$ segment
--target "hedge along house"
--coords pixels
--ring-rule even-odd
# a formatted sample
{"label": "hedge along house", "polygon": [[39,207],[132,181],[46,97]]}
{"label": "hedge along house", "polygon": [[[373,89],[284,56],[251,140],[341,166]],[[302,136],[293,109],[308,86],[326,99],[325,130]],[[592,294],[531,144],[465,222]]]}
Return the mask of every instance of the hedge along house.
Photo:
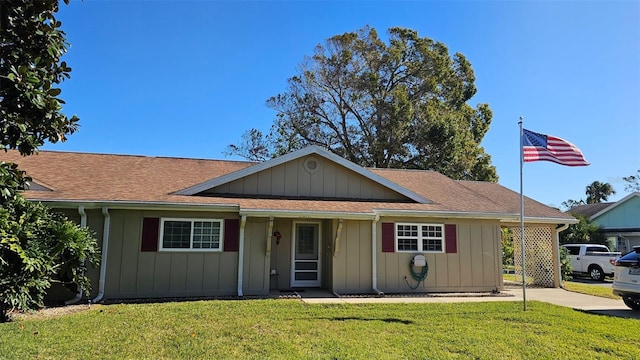
{"label": "hedge along house", "polygon": [[[271,291],[312,287],[340,293],[480,292],[502,290],[501,227],[519,227],[519,194],[494,183],[453,180],[434,171],[379,169],[366,169],[318,147],[309,147],[263,163],[42,151],[37,155],[22,158],[15,152],[4,153],[3,160],[17,162],[33,178],[32,187],[24,193],[28,199],[45,203],[95,231],[102,247],[102,265],[89,274],[95,286],[89,297],[95,301],[104,299],[249,295],[266,295]],[[552,274],[549,286],[559,286],[557,243],[558,226],[576,222],[571,216],[527,198],[525,202],[526,228],[543,229],[541,241],[550,249],[544,256],[544,274]],[[423,273],[423,259],[415,255],[423,255],[428,271],[423,282],[414,281],[410,273]]]}

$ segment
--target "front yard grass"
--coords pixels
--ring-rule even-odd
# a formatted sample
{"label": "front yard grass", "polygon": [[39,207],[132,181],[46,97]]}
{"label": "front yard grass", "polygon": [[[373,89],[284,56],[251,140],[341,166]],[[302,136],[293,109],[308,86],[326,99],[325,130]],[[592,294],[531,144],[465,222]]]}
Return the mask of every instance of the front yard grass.
{"label": "front yard grass", "polygon": [[585,313],[531,300],[526,313],[519,302],[456,303],[452,304],[404,304],[310,305],[297,300],[239,300],[235,301],[204,301],[150,304],[93,305],[90,310],[47,319],[38,318],[0,324],[0,358],[13,359],[51,358],[80,359],[185,358],[240,359],[362,359],[424,359],[474,358],[485,359],[533,359],[640,358],[640,350],[637,346],[639,320],[618,318]]}
{"label": "front yard grass", "polygon": [[584,294],[614,299],[620,300],[622,297],[612,294],[612,288],[595,285],[585,284],[573,282],[563,281],[562,286],[565,290]]}

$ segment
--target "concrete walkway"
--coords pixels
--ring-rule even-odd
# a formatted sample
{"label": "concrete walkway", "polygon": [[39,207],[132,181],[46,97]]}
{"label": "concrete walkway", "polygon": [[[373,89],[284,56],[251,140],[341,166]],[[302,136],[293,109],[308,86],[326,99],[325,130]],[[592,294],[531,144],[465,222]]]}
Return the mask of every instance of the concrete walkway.
{"label": "concrete walkway", "polygon": [[[620,300],[610,299],[596,296],[588,295],[572,292],[559,288],[531,288],[526,290],[526,294],[527,300],[532,300],[550,303],[556,305],[568,307],[579,310],[589,311],[604,310],[631,310]],[[509,288],[502,292],[512,294],[518,301],[522,301],[523,295],[522,289]]]}
{"label": "concrete walkway", "polygon": [[[498,295],[476,296],[431,296],[409,297],[334,297],[326,292],[327,297],[318,296],[318,294],[310,294],[300,293],[303,302],[313,304],[343,303],[345,304],[368,303],[445,303],[472,302],[523,301],[523,293],[521,288],[507,288]],[[631,310],[620,300],[616,300],[570,292],[563,289],[549,288],[527,288],[526,293],[527,301],[540,301],[550,303],[555,305],[564,306],[579,310],[598,312],[606,311]]]}

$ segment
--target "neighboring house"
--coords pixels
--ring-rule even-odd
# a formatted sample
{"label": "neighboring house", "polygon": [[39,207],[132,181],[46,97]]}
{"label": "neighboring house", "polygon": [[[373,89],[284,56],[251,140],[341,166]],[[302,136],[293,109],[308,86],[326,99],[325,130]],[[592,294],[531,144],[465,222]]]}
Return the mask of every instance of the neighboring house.
{"label": "neighboring house", "polygon": [[616,246],[616,250],[625,253],[630,251],[635,246],[640,245],[640,192],[634,192],[616,202],[601,203],[581,205],[571,208],[568,213],[584,216],[600,226],[605,236]]}
{"label": "neighboring house", "polygon": [[[42,151],[37,155],[21,157],[15,152],[4,153],[0,159],[17,162],[33,179],[33,187],[24,193],[28,199],[45,203],[95,231],[102,247],[103,264],[89,274],[95,286],[90,297],[94,300],[125,298],[264,295],[272,291],[313,287],[337,293],[482,292],[503,289],[501,227],[519,228],[520,195],[496,183],[453,180],[434,171],[363,168],[319,147],[309,147],[263,163]],[[548,245],[547,263],[541,271],[555,274],[550,286],[558,286],[557,228],[577,221],[569,215],[527,198],[525,202],[525,225],[544,235],[539,240]],[[427,278],[415,290],[416,282],[411,277],[410,263],[416,254],[424,254],[428,268]]]}

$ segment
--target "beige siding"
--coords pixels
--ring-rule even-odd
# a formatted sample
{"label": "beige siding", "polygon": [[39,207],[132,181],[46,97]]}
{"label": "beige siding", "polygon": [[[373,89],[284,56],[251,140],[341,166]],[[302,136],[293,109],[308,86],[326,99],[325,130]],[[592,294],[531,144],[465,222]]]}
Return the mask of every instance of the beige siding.
{"label": "beige siding", "polygon": [[[429,270],[427,278],[416,290],[411,290],[405,280],[405,275],[412,286],[416,286],[416,281],[410,278],[409,265],[414,253],[383,253],[378,250],[378,288],[387,293],[404,292],[457,292],[490,291],[502,288],[502,281],[500,269],[501,261],[501,254],[500,231],[499,223],[492,221],[485,221],[465,222],[447,219],[430,219],[426,221],[410,221],[428,223],[448,223],[457,225],[457,253],[453,254],[441,253],[425,253]],[[409,222],[405,219],[381,219],[377,229],[378,233],[377,246],[381,249],[381,222]],[[360,289],[368,291],[366,287]]]}
{"label": "beige siding", "polygon": [[211,189],[204,192],[211,194],[225,194],[250,195],[300,197],[329,198],[343,198],[389,200],[407,200],[404,196],[397,193],[348,169],[319,157],[310,156],[317,160],[318,168],[311,172],[305,169],[304,164],[309,157],[294,160]]}
{"label": "beige siding", "polygon": [[245,232],[244,262],[243,275],[243,292],[248,295],[258,295],[268,293],[269,287],[269,258],[266,257],[266,243],[268,220],[263,218],[254,219],[250,218],[246,221]]}
{"label": "beige siding", "polygon": [[[101,210],[97,209],[93,209],[89,210],[86,210],[87,218],[87,226],[94,232],[99,248],[102,249],[103,234],[104,220],[104,216]],[[98,293],[98,286],[100,271],[100,267],[99,265],[95,267],[91,265],[88,265],[88,270],[87,275],[91,281],[92,287],[91,292],[88,297],[93,299]]]}
{"label": "beige siding", "polygon": [[338,246],[338,250],[333,259],[333,282],[332,286],[333,290],[339,293],[352,293],[369,292],[372,287],[372,267],[371,263],[372,259],[371,246],[371,221],[366,221],[344,220],[342,229]]}
{"label": "beige siding", "polygon": [[[143,217],[212,218],[216,219],[237,218],[237,214],[229,213],[207,213],[136,211],[111,210],[110,239],[105,294],[105,298],[163,297],[170,296],[210,296],[235,294],[237,289],[237,252],[140,252]],[[251,284],[255,281],[251,278],[247,283]]]}
{"label": "beige siding", "polygon": [[278,231],[281,233],[282,237],[279,244],[273,246],[271,256],[271,265],[270,269],[276,270],[277,275],[270,276],[270,288],[285,290],[290,288],[291,257],[292,221],[289,219],[275,219],[274,223],[273,232]]}
{"label": "beige siding", "polygon": [[258,192],[258,174],[253,174],[251,175],[244,178],[242,193],[246,193],[255,194]]}
{"label": "beige siding", "polygon": [[322,233],[323,237],[322,266],[322,288],[327,289],[333,289],[333,264],[334,242],[335,239],[338,221],[336,220],[325,220],[323,223]]}
{"label": "beige siding", "polygon": [[[420,221],[395,218],[382,218],[377,225],[377,268],[378,288],[386,293],[407,292],[438,292],[489,291],[502,288],[500,230],[499,223],[495,221],[462,221],[450,219],[427,219]],[[129,211],[111,210],[110,239],[105,298],[115,298],[234,295],[237,290],[237,252],[140,252],[143,217],[212,218],[237,218],[237,214],[229,213]],[[339,219],[322,221],[322,287],[341,293],[368,293],[372,292],[371,221],[344,220],[337,251],[333,253]],[[248,218],[245,227],[245,254],[243,274],[243,292],[248,295],[262,295],[273,289],[290,289],[293,219],[274,219],[273,231],[279,231],[282,235],[279,245],[267,232],[269,220],[264,218]],[[416,284],[410,277],[409,265],[414,253],[381,253],[381,226],[383,222],[453,223],[457,225],[457,254],[425,253],[429,267],[429,274],[425,282],[415,290],[410,290],[405,281],[405,275],[411,284]],[[102,240],[103,214],[97,210],[88,210],[87,224],[97,233],[98,239]],[[90,275],[95,284],[92,296],[97,294],[98,269],[92,269]],[[76,211],[65,211],[75,221],[80,221]],[[266,253],[267,241],[272,241],[271,254]],[[347,188],[361,186],[347,182]],[[256,179],[262,179],[264,174],[256,174]],[[324,182],[321,187],[324,191],[328,188]],[[275,270],[277,275],[270,275],[271,270]]]}
{"label": "beige siding", "polygon": [[[281,165],[284,169],[285,176],[284,187],[285,185],[284,192],[284,196],[299,196],[298,181],[298,173],[299,169],[298,162],[292,161]],[[237,181],[242,181],[241,179]]]}
{"label": "beige siding", "polygon": [[[266,170],[261,172],[257,174],[256,175],[258,179],[258,186],[256,194],[269,194],[271,189],[271,176],[272,172],[270,168]],[[276,191],[275,186],[272,190]],[[277,194],[273,194],[276,195],[281,195],[281,193]]]}

